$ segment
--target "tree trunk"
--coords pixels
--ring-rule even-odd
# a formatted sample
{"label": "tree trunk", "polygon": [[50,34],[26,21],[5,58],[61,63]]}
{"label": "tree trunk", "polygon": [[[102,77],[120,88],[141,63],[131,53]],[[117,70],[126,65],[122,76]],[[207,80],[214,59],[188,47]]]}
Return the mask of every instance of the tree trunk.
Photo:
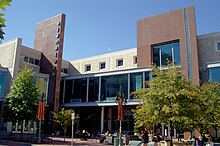
{"label": "tree trunk", "polygon": [[170,120],[170,132],[169,130],[170,134],[170,146],[173,146],[172,137],[172,128],[173,130],[172,125],[172,120]]}
{"label": "tree trunk", "polygon": [[66,129],[64,129],[64,140],[65,142],[66,130]]}
{"label": "tree trunk", "polygon": [[20,139],[23,140],[23,119],[21,122],[21,132]]}

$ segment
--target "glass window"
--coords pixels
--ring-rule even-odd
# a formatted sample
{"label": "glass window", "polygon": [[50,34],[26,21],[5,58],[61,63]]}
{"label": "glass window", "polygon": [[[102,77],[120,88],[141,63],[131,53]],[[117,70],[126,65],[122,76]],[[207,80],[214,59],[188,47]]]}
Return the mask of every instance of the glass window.
{"label": "glass window", "polygon": [[5,90],[4,86],[5,87],[6,73],[7,72],[4,72],[0,71],[0,99],[3,100],[4,98],[4,88]]}
{"label": "glass window", "polygon": [[152,52],[153,58],[153,62],[157,67],[161,67],[167,65],[167,61],[175,61],[173,62],[177,65],[180,65],[180,48],[179,41],[175,41],[173,42],[172,42],[164,44],[156,45],[152,46],[153,52],[152,50],[153,54]]}
{"label": "glass window", "polygon": [[105,64],[105,62],[101,62],[103,63],[100,63],[100,69],[105,69],[106,62]]}
{"label": "glass window", "polygon": [[117,62],[117,67],[122,66],[123,66],[123,59],[118,59]]}
{"label": "glass window", "polygon": [[34,59],[33,58],[29,58],[29,63],[34,64]]}
{"label": "glass window", "polygon": [[[140,89],[143,88],[143,72],[139,72],[141,73],[134,73],[130,74],[130,93],[131,93]],[[135,97],[132,95],[131,94],[130,99],[132,99]]]}
{"label": "glass window", "polygon": [[86,78],[84,79],[78,79],[70,80],[66,80],[65,91],[65,103],[72,102],[86,102],[87,86],[87,80]]}
{"label": "glass window", "polygon": [[[145,82],[151,80],[152,78],[152,72],[148,72],[150,71],[146,72],[145,73]],[[145,88],[149,88],[149,86],[145,84]]]}
{"label": "glass window", "polygon": [[40,63],[41,62],[37,59],[35,59],[35,65],[39,65]]}
{"label": "glass window", "polygon": [[134,56],[133,59],[133,64],[137,64],[137,56]]}
{"label": "glass window", "polygon": [[218,43],[217,44],[217,50],[220,51],[220,42]]}
{"label": "glass window", "polygon": [[212,82],[220,82],[220,67],[216,67],[212,68],[208,68],[209,80]]}
{"label": "glass window", "polygon": [[24,61],[27,62],[28,62],[29,58],[30,57],[24,56]]}
{"label": "glass window", "polygon": [[104,101],[115,101],[116,99],[117,92],[119,91],[120,87],[121,87],[124,93],[126,99],[128,96],[128,75],[126,74],[122,74],[124,75],[105,76],[101,77],[101,99],[99,100]]}
{"label": "glass window", "polygon": [[89,78],[89,94],[88,101],[98,101],[99,93],[99,78],[97,77],[95,78]]}
{"label": "glass window", "polygon": [[91,65],[86,65],[85,68],[86,73],[87,71],[91,71]]}
{"label": "glass window", "polygon": [[[48,85],[48,79],[44,77],[36,76],[35,78],[35,82],[36,86],[38,89],[40,95],[42,95],[44,92],[44,95],[47,95]],[[45,100],[47,99],[47,96],[44,96]]]}
{"label": "glass window", "polygon": [[65,103],[69,103],[71,99],[73,99],[74,98],[73,93],[73,88],[74,90],[73,85],[73,80],[66,80],[65,83],[65,94],[64,101]]}

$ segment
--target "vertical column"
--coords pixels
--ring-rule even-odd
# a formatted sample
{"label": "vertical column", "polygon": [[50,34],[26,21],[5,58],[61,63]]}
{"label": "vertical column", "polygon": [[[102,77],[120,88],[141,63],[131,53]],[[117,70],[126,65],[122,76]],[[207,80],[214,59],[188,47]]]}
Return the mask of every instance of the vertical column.
{"label": "vertical column", "polygon": [[28,124],[28,133],[32,132],[31,131],[31,121],[29,119]]}
{"label": "vertical column", "polygon": [[[127,99],[131,100],[130,99],[130,73],[128,73],[128,95]],[[126,97],[125,96],[125,98],[126,98]]]}
{"label": "vertical column", "polygon": [[165,136],[164,125],[162,125],[162,136]]}
{"label": "vertical column", "polygon": [[23,127],[22,131],[24,132],[25,128],[25,120],[23,120]]}
{"label": "vertical column", "polygon": [[104,107],[105,106],[101,107],[101,121],[100,121],[101,123],[100,126],[101,124],[100,129],[101,134],[104,129]]}
{"label": "vertical column", "polygon": [[111,126],[112,120],[112,107],[108,107],[108,130],[112,131],[110,130],[112,130]]}
{"label": "vertical column", "polygon": [[63,91],[63,96],[62,103],[66,102],[65,101],[65,90],[66,80],[64,80]]}
{"label": "vertical column", "polygon": [[86,102],[88,102],[89,90],[89,78],[87,78],[87,89],[86,98]]}
{"label": "vertical column", "polygon": [[101,77],[99,77],[99,90],[98,101],[102,100],[101,99]]}
{"label": "vertical column", "polygon": [[18,126],[18,122],[16,122],[15,129],[16,133],[17,132]]}
{"label": "vertical column", "polygon": [[178,138],[177,137],[176,134],[177,136],[176,130],[177,129],[173,129],[174,131],[174,138]]}
{"label": "vertical column", "polygon": [[36,134],[37,130],[36,131],[37,127],[36,121],[34,121],[33,126],[34,126],[33,129],[33,133]]}

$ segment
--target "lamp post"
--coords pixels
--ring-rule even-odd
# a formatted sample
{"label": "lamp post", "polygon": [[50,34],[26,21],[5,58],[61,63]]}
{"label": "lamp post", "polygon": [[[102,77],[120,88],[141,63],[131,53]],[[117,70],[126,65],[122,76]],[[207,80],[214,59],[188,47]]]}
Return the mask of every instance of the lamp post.
{"label": "lamp post", "polygon": [[71,146],[73,146],[73,134],[74,126],[75,112],[71,114],[72,124],[72,133],[71,142]]}
{"label": "lamp post", "polygon": [[119,115],[120,113],[119,118],[119,146],[122,146],[123,145],[122,140],[122,115],[123,113],[122,112],[123,108],[122,110],[122,106],[124,99],[124,94],[122,88],[121,86],[117,94],[118,106],[120,107],[118,107],[120,111]]}
{"label": "lamp post", "polygon": [[38,109],[40,113],[39,114],[39,130],[38,139],[38,143],[41,143],[41,129],[43,116],[43,114],[42,116],[43,112],[44,108],[43,110],[44,106],[43,108],[44,104],[43,106],[44,102],[43,104],[44,98],[43,100],[44,96],[44,93],[42,93],[42,96],[40,102],[39,100],[39,104],[38,108],[40,109]]}

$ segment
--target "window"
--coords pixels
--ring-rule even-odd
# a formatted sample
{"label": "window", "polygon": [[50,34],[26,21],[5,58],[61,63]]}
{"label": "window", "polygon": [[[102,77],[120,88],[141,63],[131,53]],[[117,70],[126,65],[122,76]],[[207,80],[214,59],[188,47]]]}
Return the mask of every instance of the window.
{"label": "window", "polygon": [[114,101],[115,103],[117,92],[118,92],[120,88],[122,88],[124,93],[125,98],[129,97],[128,96],[128,76],[127,74],[124,74],[120,75],[104,76],[101,78],[101,99],[99,100],[104,101]]}
{"label": "window", "polygon": [[91,65],[86,65],[85,68],[86,73],[87,71],[91,71]]}
{"label": "window", "polygon": [[174,61],[175,65],[180,65],[180,46],[179,41],[175,41],[171,42],[158,45],[153,45],[152,47],[153,63],[154,64],[158,67],[161,67],[167,65],[167,61],[169,60],[170,61]]}
{"label": "window", "polygon": [[220,71],[220,67],[211,67],[213,68],[208,68],[209,81],[210,80],[212,82],[220,82],[220,75],[219,77]]}
{"label": "window", "polygon": [[137,64],[137,56],[133,56],[133,64]]}
{"label": "window", "polygon": [[100,68],[101,69],[105,69],[105,67],[106,63],[104,62],[100,63],[99,69]]}
{"label": "window", "polygon": [[67,68],[63,68],[62,67],[61,72],[68,74],[68,69]]}
{"label": "window", "polygon": [[220,42],[218,43],[217,44],[217,50],[220,51]]}
{"label": "window", "polygon": [[29,58],[29,63],[34,64],[34,59],[33,58]]}
{"label": "window", "polygon": [[24,56],[24,61],[27,62],[28,62],[29,58],[30,57]]}
{"label": "window", "polygon": [[40,63],[41,62],[37,59],[35,59],[35,65],[39,65]]}
{"label": "window", "polygon": [[117,67],[122,66],[123,66],[123,59],[117,59]]}
{"label": "window", "polygon": [[139,72],[141,73],[131,73],[130,76],[130,92],[131,96],[130,99],[133,99],[134,97],[133,93],[132,95],[131,93],[140,89],[143,88],[143,72]]}

